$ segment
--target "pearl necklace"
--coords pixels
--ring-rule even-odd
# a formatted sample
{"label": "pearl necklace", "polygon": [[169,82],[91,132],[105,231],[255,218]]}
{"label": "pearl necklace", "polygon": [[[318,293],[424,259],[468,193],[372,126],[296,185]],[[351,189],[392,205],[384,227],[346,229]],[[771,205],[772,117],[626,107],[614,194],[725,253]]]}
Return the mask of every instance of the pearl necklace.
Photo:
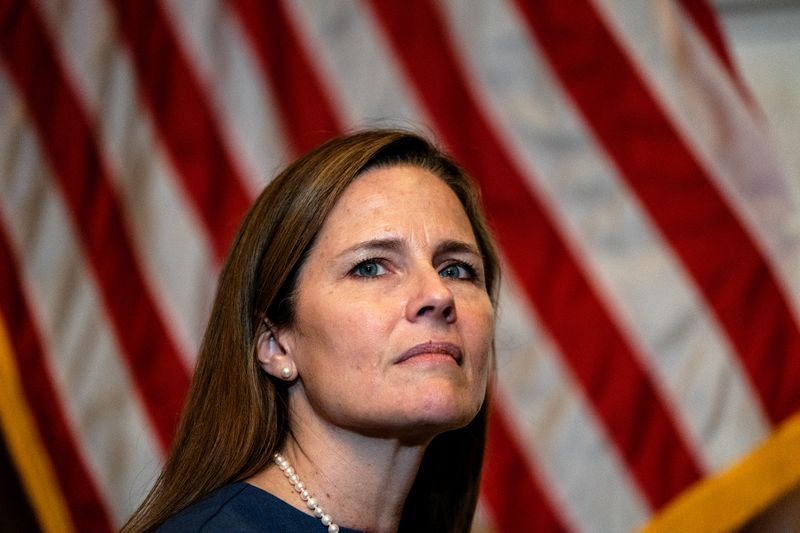
{"label": "pearl necklace", "polygon": [[306,504],[309,509],[313,511],[315,517],[320,519],[322,524],[327,527],[329,533],[339,533],[339,526],[334,523],[330,515],[324,512],[322,508],[300,480],[294,469],[286,459],[279,453],[274,453],[273,460],[293,487],[294,491],[298,493],[300,497]]}

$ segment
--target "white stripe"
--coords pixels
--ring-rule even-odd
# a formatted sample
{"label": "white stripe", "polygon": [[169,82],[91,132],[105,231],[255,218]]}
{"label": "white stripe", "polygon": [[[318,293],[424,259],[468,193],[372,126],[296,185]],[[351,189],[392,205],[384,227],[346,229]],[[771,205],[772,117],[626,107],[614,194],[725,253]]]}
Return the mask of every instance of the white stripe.
{"label": "white stripe", "polygon": [[600,14],[605,17],[652,91],[656,94],[672,120],[719,189],[725,194],[771,265],[784,289],[796,320],[800,321],[800,223],[800,184],[788,179],[781,168],[764,126],[760,119],[741,98],[715,55],[681,9],[671,0],[659,0],[656,8],[636,0],[595,0]]}
{"label": "white stripe", "polygon": [[376,28],[368,7],[355,2],[319,2],[315,0],[296,0],[285,4],[288,13],[303,41],[307,42],[315,68],[322,79],[335,109],[341,112],[348,129],[358,127],[398,127],[420,131],[424,124],[429,124],[402,74],[397,67],[390,48]]}
{"label": "white stripe", "polygon": [[519,296],[521,292],[510,274],[505,273],[496,341],[499,380],[502,385],[499,396],[509,413],[517,432],[523,437],[525,452],[542,478],[542,483],[557,503],[569,526],[577,531],[607,532],[632,531],[644,524],[649,516],[649,510],[626,466],[598,421],[590,403],[562,363],[563,357],[540,327],[538,318]]}
{"label": "white stripe", "polygon": [[[179,188],[178,179],[158,138],[148,112],[136,93],[136,76],[129,56],[117,40],[115,22],[106,2],[87,0],[73,4],[70,10],[59,9],[59,0],[41,0],[42,11],[57,45],[57,51],[78,89],[77,96],[82,98],[97,137],[102,156],[110,168],[109,176],[116,187],[129,233],[133,242],[135,256],[151,295],[188,369],[192,367],[211,305],[216,268],[210,241],[189,200]],[[86,23],[91,20],[92,32],[86,32]]]}
{"label": "white stripe", "polygon": [[275,101],[265,74],[232,6],[222,1],[187,2],[182,0],[164,0],[163,5],[180,38],[188,45],[183,48],[191,59],[212,107],[229,153],[233,155],[246,180],[245,184],[253,197],[259,193],[271,177],[287,163],[292,154],[285,140]]}
{"label": "white stripe", "polygon": [[493,117],[508,146],[517,156],[533,190],[538,192],[554,219],[631,343],[644,358],[642,362],[651,375],[706,469],[716,470],[752,448],[768,432],[768,425],[733,352],[699,294],[638,203],[575,114],[527,36],[519,17],[497,1],[480,3],[493,23],[483,25],[480,33],[469,23],[480,8],[459,3],[445,3],[455,38],[489,115]]}
{"label": "white stripe", "polygon": [[89,267],[77,251],[82,248],[75,236],[75,229],[47,168],[41,166],[44,160],[22,105],[10,88],[5,71],[0,69],[0,154],[4,154],[0,185],[0,222],[7,228],[20,268],[21,281],[35,321],[42,334],[43,350],[68,424],[94,480],[117,526],[121,525],[139,502],[144,490],[154,479],[160,464],[159,448],[152,438],[153,433],[121,360],[121,351],[102,314],[103,306],[94,280],[88,275]]}

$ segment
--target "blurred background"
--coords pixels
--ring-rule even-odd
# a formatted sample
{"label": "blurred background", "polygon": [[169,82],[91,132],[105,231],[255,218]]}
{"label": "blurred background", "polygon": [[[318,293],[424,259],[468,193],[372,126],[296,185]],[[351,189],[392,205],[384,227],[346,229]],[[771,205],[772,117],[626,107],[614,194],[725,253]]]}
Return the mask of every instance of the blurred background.
{"label": "blurred background", "polygon": [[168,451],[214,293],[215,280],[238,222],[257,193],[283,165],[323,140],[360,127],[400,127],[423,132],[451,152],[477,181],[503,255],[504,279],[497,339],[497,379],[476,531],[800,531],[800,179],[800,2],[774,0],[412,0],[408,1],[242,0],[0,0],[0,441],[0,531],[111,531],[119,528],[150,488]]}

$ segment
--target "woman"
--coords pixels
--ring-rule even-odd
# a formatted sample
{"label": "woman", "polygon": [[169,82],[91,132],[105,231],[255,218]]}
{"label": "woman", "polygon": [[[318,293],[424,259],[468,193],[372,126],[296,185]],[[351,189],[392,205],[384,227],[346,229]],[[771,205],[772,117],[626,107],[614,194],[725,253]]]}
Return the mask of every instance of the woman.
{"label": "woman", "polygon": [[375,129],[330,140],[292,164],[266,187],[246,216],[225,265],[172,454],[154,488],[123,531],[184,530],[345,531],[468,531],[476,505],[487,417],[486,391],[493,365],[493,331],[499,273],[497,255],[479,205],[477,191],[461,169],[418,135]]}

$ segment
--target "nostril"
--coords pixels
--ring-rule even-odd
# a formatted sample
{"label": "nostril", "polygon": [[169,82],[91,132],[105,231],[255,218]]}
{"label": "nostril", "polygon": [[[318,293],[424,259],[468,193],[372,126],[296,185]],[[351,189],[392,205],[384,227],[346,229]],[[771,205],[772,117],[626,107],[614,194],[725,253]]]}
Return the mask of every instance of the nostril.
{"label": "nostril", "polygon": [[417,318],[428,317],[443,319],[449,323],[453,322],[456,316],[455,309],[453,305],[439,306],[429,305],[427,306],[423,306],[419,308],[416,314]]}
{"label": "nostril", "polygon": [[422,306],[417,312],[417,316],[420,317],[430,314],[432,314],[435,310],[436,309],[432,306]]}

